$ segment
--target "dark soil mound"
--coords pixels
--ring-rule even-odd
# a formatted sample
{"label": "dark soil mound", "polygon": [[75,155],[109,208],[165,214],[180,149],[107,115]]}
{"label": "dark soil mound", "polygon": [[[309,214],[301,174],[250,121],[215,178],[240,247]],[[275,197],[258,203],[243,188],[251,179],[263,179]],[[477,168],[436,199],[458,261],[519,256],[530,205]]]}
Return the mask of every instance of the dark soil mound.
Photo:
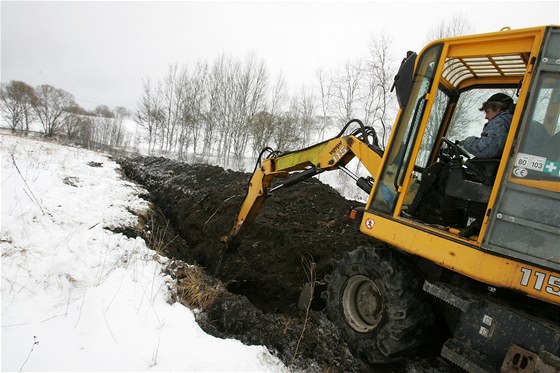
{"label": "dark soil mound", "polygon": [[[297,308],[300,290],[307,278],[301,259],[316,262],[316,278],[320,280],[331,271],[333,264],[342,257],[344,252],[353,250],[359,246],[372,244],[373,240],[359,233],[358,224],[348,220],[349,210],[358,203],[346,200],[335,190],[315,179],[311,179],[286,189],[279,190],[267,200],[253,225],[244,227],[235,241],[226,249],[219,237],[229,233],[238,209],[245,195],[250,174],[231,171],[208,165],[190,165],[164,158],[140,157],[119,161],[127,177],[148,188],[151,200],[162,213],[148,221],[147,241],[169,257],[200,266],[228,290],[199,315],[199,322],[206,331],[219,337],[233,337],[250,344],[262,344],[274,351],[288,365],[292,365],[296,370],[319,371],[367,371],[372,369],[351,355],[337,328],[320,312],[312,311],[305,327],[304,337],[300,339],[306,318],[305,313]],[[388,367],[376,367],[375,372],[407,370],[404,365],[393,365]],[[172,271],[179,282],[187,271],[185,266],[179,265]],[[315,308],[320,309],[320,301]]]}
{"label": "dark soil mound", "polygon": [[175,231],[186,242],[185,246],[175,245],[167,250],[167,255],[191,263],[195,262],[224,282],[230,291],[246,295],[257,307],[266,312],[297,313],[297,303],[301,287],[307,278],[301,262],[302,258],[311,259],[316,263],[317,278],[321,279],[331,270],[333,261],[339,260],[343,253],[363,245],[371,244],[371,240],[360,233],[357,224],[350,221],[347,216],[355,204],[342,197],[337,191],[315,179],[311,179],[289,188],[279,190],[267,200],[254,224],[244,227],[237,238],[227,249],[218,239],[230,231],[234,218],[247,190],[247,184],[250,174],[230,171],[215,166],[203,165],[189,165],[164,158],[145,158],[141,157],[121,162],[126,175],[135,181],[146,186],[150,193],[152,201],[161,209]]}

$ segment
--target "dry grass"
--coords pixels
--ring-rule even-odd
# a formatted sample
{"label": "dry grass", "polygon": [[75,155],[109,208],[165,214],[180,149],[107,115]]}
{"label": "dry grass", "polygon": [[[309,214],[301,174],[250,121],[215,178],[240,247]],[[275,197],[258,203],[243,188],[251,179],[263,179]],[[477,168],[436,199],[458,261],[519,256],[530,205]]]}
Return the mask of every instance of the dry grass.
{"label": "dry grass", "polygon": [[290,330],[294,328],[295,323],[295,319],[282,314],[281,313],[278,317],[279,322],[282,328],[283,335],[287,335]]}
{"label": "dry grass", "polygon": [[165,252],[168,247],[177,237],[177,235],[171,238],[167,237],[171,231],[169,228],[170,221],[166,219],[165,222],[165,226],[161,227],[156,221],[154,213],[150,214],[150,219],[149,223],[151,229],[147,233],[148,242],[148,246],[157,253],[161,255],[165,256]]}
{"label": "dry grass", "polygon": [[190,266],[182,269],[177,275],[177,283],[176,285],[177,295],[181,303],[185,303],[190,308],[194,308],[202,310],[205,310],[212,305],[219,296],[224,294],[226,290],[223,285],[216,280],[205,274],[203,270],[197,266]]}
{"label": "dry grass", "polygon": [[[181,261],[172,261],[165,270],[175,279],[173,286],[174,300],[192,309],[198,309],[203,311],[213,304],[216,299],[227,291],[222,283],[207,275],[202,268],[195,265],[189,265]],[[167,257],[167,251],[170,246],[179,236],[174,233],[169,221],[156,207],[152,206],[150,209],[141,214],[136,213],[139,219],[136,230],[141,232],[149,248],[155,251],[154,257],[156,261],[159,256]]]}

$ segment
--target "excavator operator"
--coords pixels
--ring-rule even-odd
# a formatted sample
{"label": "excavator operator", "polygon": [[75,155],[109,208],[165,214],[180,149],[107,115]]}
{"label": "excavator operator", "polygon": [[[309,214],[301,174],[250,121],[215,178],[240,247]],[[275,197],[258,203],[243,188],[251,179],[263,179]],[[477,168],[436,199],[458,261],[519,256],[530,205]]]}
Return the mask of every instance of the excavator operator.
{"label": "excavator operator", "polygon": [[[496,159],[495,167],[491,173],[494,173],[497,169],[497,165],[502,154],[508,134],[513,115],[514,107],[513,99],[509,96],[503,93],[496,93],[487,99],[478,110],[485,112],[485,118],[488,122],[484,126],[480,137],[472,136],[458,142],[465,150],[475,156],[474,160],[467,161],[467,173],[476,167],[474,162],[478,159]],[[467,237],[477,234],[481,230],[482,221],[478,218],[470,222],[471,223],[460,231],[460,236]],[[492,181],[495,175],[489,175]]]}
{"label": "excavator operator", "polygon": [[484,126],[480,137],[471,136],[458,143],[468,152],[479,158],[497,158],[501,157],[512,119],[514,106],[513,99],[508,95],[501,93],[496,93],[483,103],[479,110],[485,112],[485,118],[488,122]]}
{"label": "excavator operator", "polygon": [[[452,142],[444,139],[448,146],[442,150],[443,154],[439,161],[431,165],[424,171],[420,188],[422,192],[417,195],[408,212],[427,222],[459,228],[459,234],[464,237],[470,237],[479,234],[490,191],[492,187],[511,124],[514,107],[513,98],[500,92],[488,97],[479,110],[484,112],[487,122],[484,126],[480,137],[471,136],[461,141]],[[463,163],[459,155],[469,158],[471,153],[474,157]]]}

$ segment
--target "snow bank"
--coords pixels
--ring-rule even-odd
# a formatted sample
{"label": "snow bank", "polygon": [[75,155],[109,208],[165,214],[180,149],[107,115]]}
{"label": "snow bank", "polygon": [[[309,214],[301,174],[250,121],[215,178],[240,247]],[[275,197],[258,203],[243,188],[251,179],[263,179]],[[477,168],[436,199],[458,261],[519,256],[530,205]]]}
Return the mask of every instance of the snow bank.
{"label": "snow bank", "polygon": [[162,264],[166,260],[147,248],[143,240],[111,232],[111,228],[134,226],[137,219],[135,213],[142,213],[149,205],[138,196],[144,190],[120,178],[117,164],[105,156],[85,150],[2,134],[1,143],[1,225],[2,273],[1,320],[2,328],[1,367],[3,371],[212,371],[286,371],[285,367],[262,346],[246,346],[235,340],[223,340],[205,334],[198,326],[191,311],[178,303],[170,305],[166,281],[173,281],[161,275]]}

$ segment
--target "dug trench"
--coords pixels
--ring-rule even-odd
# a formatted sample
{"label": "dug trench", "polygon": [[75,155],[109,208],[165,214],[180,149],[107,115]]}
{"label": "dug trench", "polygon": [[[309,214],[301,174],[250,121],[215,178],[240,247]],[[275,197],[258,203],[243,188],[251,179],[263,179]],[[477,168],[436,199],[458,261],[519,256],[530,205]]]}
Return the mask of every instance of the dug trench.
{"label": "dug trench", "polygon": [[192,308],[197,308],[197,322],[207,333],[224,338],[234,338],[251,345],[265,345],[294,371],[372,372],[419,371],[447,371],[447,365],[431,351],[391,365],[372,367],[353,355],[336,326],[331,323],[321,311],[321,301],[317,297],[308,313],[297,308],[300,291],[309,276],[308,263],[314,263],[314,273],[318,281],[331,271],[333,265],[346,251],[372,244],[372,239],[360,233],[357,224],[348,219],[349,212],[357,203],[345,199],[337,191],[315,179],[310,179],[289,188],[279,190],[269,197],[252,225],[243,228],[238,237],[226,247],[219,239],[231,229],[236,214],[247,190],[250,174],[228,170],[216,166],[183,163],[160,157],[139,157],[118,160],[126,177],[146,188],[153,207],[151,215],[144,218],[141,233],[154,250],[173,260],[166,270],[177,280],[176,300]]}

